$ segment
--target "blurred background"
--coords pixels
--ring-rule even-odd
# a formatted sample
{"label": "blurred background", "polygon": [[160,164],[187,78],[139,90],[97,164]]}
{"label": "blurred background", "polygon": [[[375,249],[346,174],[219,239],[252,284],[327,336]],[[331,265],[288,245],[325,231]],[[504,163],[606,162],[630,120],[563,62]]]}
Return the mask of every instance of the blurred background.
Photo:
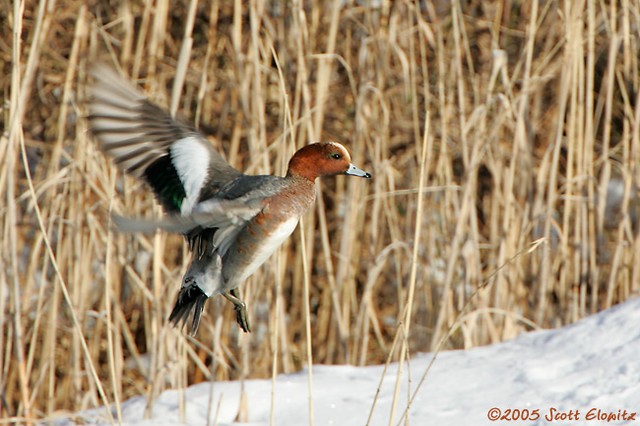
{"label": "blurred background", "polygon": [[[461,349],[503,341],[526,331],[562,326],[636,295],[640,287],[640,244],[637,231],[638,210],[640,2],[474,0],[434,1],[259,1],[132,1],[16,0],[0,6],[0,125],[3,131],[0,141],[0,418],[48,418],[61,411],[89,408],[208,380],[269,377],[275,372],[295,372],[310,362],[321,364],[375,364],[434,349]],[[156,102],[199,128],[235,167],[252,174],[282,174],[294,150],[313,141],[336,140],[350,148],[354,163],[373,174],[373,181],[339,178],[321,181],[322,196],[291,239],[242,288],[254,331],[245,335],[236,326],[234,309],[222,297],[209,300],[198,334],[192,339],[166,322],[191,255],[179,235],[124,235],[113,232],[109,213],[158,218],[163,213],[145,186],[124,175],[98,150],[83,118],[88,66],[97,61],[110,62]],[[305,307],[305,279],[310,284],[308,316]]]}

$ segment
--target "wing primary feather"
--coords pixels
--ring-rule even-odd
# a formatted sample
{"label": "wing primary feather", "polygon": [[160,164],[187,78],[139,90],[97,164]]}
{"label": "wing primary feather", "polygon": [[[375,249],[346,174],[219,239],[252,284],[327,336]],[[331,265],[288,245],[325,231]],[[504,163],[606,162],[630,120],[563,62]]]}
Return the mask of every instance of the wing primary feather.
{"label": "wing primary feather", "polygon": [[[161,203],[169,213],[189,213],[201,200],[214,196],[223,186],[240,176],[240,172],[227,163],[221,155],[214,149],[206,138],[193,127],[174,118],[164,109],[153,103],[137,88],[120,75],[112,66],[102,63],[91,66],[90,73],[94,81],[88,88],[88,117],[91,130],[99,141],[100,148],[112,157],[122,170],[148,182]],[[165,160],[166,156],[170,158],[173,167],[168,167]],[[167,173],[163,177],[152,173]]]}

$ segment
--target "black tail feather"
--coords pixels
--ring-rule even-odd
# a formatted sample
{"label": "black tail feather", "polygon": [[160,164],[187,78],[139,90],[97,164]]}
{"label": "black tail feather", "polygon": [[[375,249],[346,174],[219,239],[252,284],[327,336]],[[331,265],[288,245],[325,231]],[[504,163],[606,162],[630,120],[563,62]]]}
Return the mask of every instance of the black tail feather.
{"label": "black tail feather", "polygon": [[175,305],[168,319],[177,327],[184,327],[188,321],[190,315],[193,310],[193,317],[188,331],[190,335],[195,335],[198,329],[202,312],[206,301],[208,297],[200,287],[195,284],[192,284],[181,288]]}

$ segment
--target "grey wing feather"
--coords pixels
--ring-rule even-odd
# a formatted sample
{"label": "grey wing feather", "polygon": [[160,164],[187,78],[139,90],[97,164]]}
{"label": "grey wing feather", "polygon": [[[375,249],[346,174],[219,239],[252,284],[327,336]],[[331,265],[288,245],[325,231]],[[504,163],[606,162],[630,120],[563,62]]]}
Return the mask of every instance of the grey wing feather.
{"label": "grey wing feather", "polygon": [[153,103],[135,87],[123,78],[111,67],[105,64],[98,64],[89,69],[94,82],[88,87],[89,96],[88,103],[90,128],[100,143],[101,149],[111,156],[123,170],[147,182],[168,212],[182,211],[183,201],[190,207],[196,203],[203,192],[214,193],[227,183],[242,174],[226,162],[205,137],[192,127],[174,118],[166,111]]}
{"label": "grey wing feather", "polygon": [[121,232],[136,233],[150,233],[160,229],[170,232],[185,234],[196,228],[218,228],[216,235],[227,228],[244,227],[249,220],[259,213],[262,208],[262,204],[260,200],[241,201],[212,199],[198,205],[195,211],[187,215],[169,215],[159,220],[131,218],[115,215],[113,219],[117,227]]}

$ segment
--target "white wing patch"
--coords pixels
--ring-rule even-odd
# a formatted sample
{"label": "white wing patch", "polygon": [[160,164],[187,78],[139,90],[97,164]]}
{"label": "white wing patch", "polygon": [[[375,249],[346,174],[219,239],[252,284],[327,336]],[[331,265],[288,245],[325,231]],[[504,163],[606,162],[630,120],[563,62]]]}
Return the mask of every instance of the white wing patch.
{"label": "white wing patch", "polygon": [[208,175],[210,162],[210,152],[200,139],[193,137],[187,137],[177,141],[171,145],[170,153],[173,164],[185,190],[186,197],[182,204],[181,213],[186,214],[190,213],[197,200],[203,186]]}

